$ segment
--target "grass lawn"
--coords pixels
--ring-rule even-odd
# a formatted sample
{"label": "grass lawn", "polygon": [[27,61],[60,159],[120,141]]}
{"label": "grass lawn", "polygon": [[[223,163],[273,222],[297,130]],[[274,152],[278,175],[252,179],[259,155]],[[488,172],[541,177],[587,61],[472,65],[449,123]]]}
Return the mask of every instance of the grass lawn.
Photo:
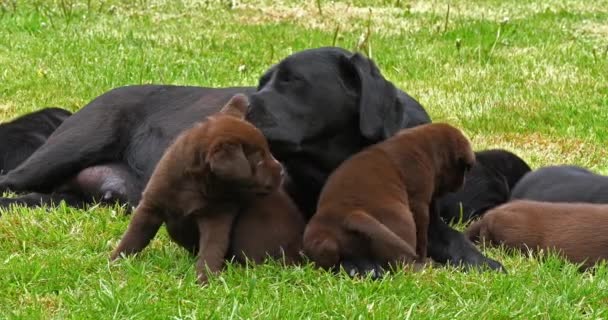
{"label": "grass lawn", "polygon": [[[447,121],[463,129],[477,148],[503,147],[518,153],[534,167],[566,163],[577,164],[608,175],[608,0],[525,0],[424,1],[390,0],[308,1],[284,0],[218,1],[170,0],[0,0],[0,122],[49,105],[77,110],[93,98],[114,87],[130,84],[155,83],[210,86],[255,85],[263,70],[294,51],[333,44],[350,49],[357,48],[372,56],[386,77],[422,102],[435,121]],[[245,318],[276,319],[308,318],[419,319],[608,318],[608,267],[602,265],[592,272],[583,273],[550,254],[541,258],[484,248],[486,254],[504,263],[510,274],[463,272],[456,269],[429,269],[417,274],[394,274],[377,281],[333,276],[309,267],[286,269],[275,263],[254,268],[232,266],[203,289],[195,283],[194,258],[168,240],[165,229],[141,255],[112,265],[106,260],[130,220],[119,207],[93,207],[85,211],[62,207],[32,210],[19,208],[3,211],[0,220],[0,319],[130,318],[143,319]]]}

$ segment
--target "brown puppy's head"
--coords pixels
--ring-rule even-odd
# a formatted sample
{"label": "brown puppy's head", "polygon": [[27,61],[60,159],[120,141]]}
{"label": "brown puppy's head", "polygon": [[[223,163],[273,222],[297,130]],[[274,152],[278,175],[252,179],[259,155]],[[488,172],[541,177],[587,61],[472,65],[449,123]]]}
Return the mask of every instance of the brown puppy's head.
{"label": "brown puppy's head", "polygon": [[436,127],[441,136],[440,141],[445,141],[442,146],[444,154],[443,163],[440,168],[439,176],[439,194],[457,191],[464,185],[465,179],[465,175],[472,167],[475,163],[475,154],[471,146],[469,141],[460,130],[448,124],[442,123],[431,124]]}
{"label": "brown puppy's head", "polygon": [[248,100],[243,94],[236,95],[221,109],[220,113],[209,118],[209,135],[210,139],[204,160],[208,165],[211,173],[217,178],[247,192],[258,194],[266,194],[274,191],[281,185],[283,176],[283,168],[270,152],[268,144],[261,131],[244,119],[248,104]]}

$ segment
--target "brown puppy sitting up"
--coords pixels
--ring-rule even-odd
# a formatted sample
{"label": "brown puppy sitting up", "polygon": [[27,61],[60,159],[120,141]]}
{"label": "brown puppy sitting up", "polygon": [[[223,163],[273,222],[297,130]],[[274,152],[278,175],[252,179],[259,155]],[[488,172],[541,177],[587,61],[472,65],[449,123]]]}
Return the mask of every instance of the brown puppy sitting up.
{"label": "brown puppy sitting up", "polygon": [[[284,254],[288,262],[294,262],[298,259],[304,225],[303,217],[288,197],[280,188],[282,181],[282,166],[271,154],[266,140],[260,131],[243,119],[249,102],[244,95],[236,95],[218,113],[182,133],[167,150],[156,167],[145,189],[126,232],[111,256],[112,261],[122,254],[129,255],[143,250],[155,235],[162,224],[166,223],[169,234],[174,241],[190,250],[198,248],[197,275],[200,283],[205,283],[208,278],[207,271],[214,273],[220,271],[226,258],[235,257],[241,262],[246,257],[260,263],[267,254],[276,257]],[[191,242],[191,238],[198,236],[198,245]]]}
{"label": "brown puppy sitting up", "polygon": [[367,148],[343,162],[330,176],[321,193],[316,212],[307,225],[304,235],[304,253],[323,269],[335,268],[344,259],[371,259],[386,267],[401,263],[424,262],[427,255],[427,232],[429,221],[429,207],[433,198],[458,189],[463,185],[465,172],[475,163],[475,157],[468,140],[459,130],[447,124],[423,125],[399,131],[396,135],[382,142]]}
{"label": "brown puppy sitting up", "polygon": [[502,245],[524,251],[531,250],[535,252],[540,249],[555,251],[571,262],[582,263],[584,268],[590,267],[600,260],[608,258],[608,205],[577,203],[554,203],[525,200],[517,200],[502,205],[489,211],[479,220],[471,224],[466,231],[467,236],[473,241],[485,241],[491,245]]}

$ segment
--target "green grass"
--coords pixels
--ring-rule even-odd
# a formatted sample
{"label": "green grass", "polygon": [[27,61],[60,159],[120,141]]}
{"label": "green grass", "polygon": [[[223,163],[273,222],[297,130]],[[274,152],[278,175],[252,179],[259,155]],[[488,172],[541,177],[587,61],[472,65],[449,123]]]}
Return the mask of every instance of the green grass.
{"label": "green grass", "polygon": [[[264,70],[286,55],[302,49],[333,44],[370,53],[388,79],[417,98],[437,121],[447,121],[463,129],[478,149],[503,146],[521,155],[534,166],[569,163],[585,166],[602,173],[608,173],[606,145],[608,140],[608,1],[564,0],[529,1],[507,0],[446,1],[360,0],[333,2],[321,0],[321,16],[316,1],[237,1],[237,8],[231,8],[232,1],[154,0],[28,1],[0,0],[0,121],[47,106],[61,106],[74,111],[108,89],[127,84],[156,83],[213,86],[255,85]],[[0,319],[129,318],[143,319],[242,318],[280,319],[303,318],[453,319],[608,318],[608,270],[604,264],[592,272],[582,273],[553,255],[540,258],[487,248],[483,252],[503,262],[510,274],[464,272],[454,269],[431,269],[415,274],[395,274],[378,281],[333,276],[309,267],[283,268],[275,263],[254,268],[232,266],[203,289],[195,285],[194,259],[169,241],[164,230],[141,255],[110,265],[106,259],[129,222],[120,208],[96,207],[83,211],[59,206],[51,209],[11,208],[0,219]],[[357,43],[370,25],[372,32],[366,47]]]}

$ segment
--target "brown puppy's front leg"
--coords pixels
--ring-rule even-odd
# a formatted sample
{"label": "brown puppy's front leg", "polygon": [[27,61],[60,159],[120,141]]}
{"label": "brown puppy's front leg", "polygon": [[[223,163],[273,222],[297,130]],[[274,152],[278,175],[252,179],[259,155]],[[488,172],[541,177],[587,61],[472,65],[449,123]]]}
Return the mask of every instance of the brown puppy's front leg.
{"label": "brown puppy's front leg", "polygon": [[429,205],[421,201],[410,201],[410,209],[413,215],[416,226],[416,253],[418,256],[420,262],[424,262],[427,256],[428,237],[429,215]]}
{"label": "brown puppy's front leg", "polygon": [[209,273],[216,273],[221,270],[230,244],[230,235],[232,228],[233,222],[237,214],[237,210],[227,210],[220,212],[215,212],[211,214],[200,215],[197,219],[200,237],[199,250],[197,264],[197,279],[200,284],[205,284],[208,280]]}
{"label": "brown puppy's front leg", "polygon": [[131,221],[117,248],[112,252],[110,259],[115,260],[119,257],[121,253],[128,255],[139,252],[144,249],[155,236],[163,222],[162,218],[155,211],[155,210],[142,201],[135,211]]}

